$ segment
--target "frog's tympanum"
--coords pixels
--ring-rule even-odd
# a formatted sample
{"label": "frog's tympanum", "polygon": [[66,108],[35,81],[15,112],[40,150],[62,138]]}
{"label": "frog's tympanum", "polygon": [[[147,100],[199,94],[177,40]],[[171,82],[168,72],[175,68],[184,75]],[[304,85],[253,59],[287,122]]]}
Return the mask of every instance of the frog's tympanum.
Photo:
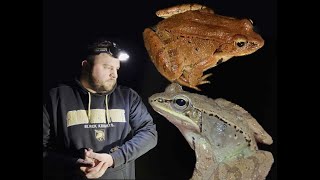
{"label": "frog's tympanum", "polygon": [[258,180],[265,179],[269,172],[274,161],[273,156],[269,151],[258,150],[257,141],[269,145],[274,142],[271,137],[249,113],[238,105],[221,98],[215,99],[211,99],[205,96],[184,91],[178,83],[173,83],[166,88],[165,92],[155,94],[149,97],[149,102],[155,111],[163,116],[178,128],[191,147],[195,151],[196,159],[195,168],[193,174],[192,179],[197,180],[227,180],[231,179],[244,180]]}
{"label": "frog's tympanum", "polygon": [[181,85],[200,90],[197,86],[202,84],[209,83],[207,79],[211,74],[204,75],[203,72],[221,63],[226,61],[235,56],[241,56],[248,55],[258,50],[264,45],[264,41],[261,36],[254,31],[252,21],[247,19],[238,19],[233,17],[229,17],[216,14],[212,9],[198,4],[184,4],[157,11],[155,15],[165,18],[152,28],[146,28],[143,33],[144,43],[152,62],[160,73],[171,82],[176,82]]}

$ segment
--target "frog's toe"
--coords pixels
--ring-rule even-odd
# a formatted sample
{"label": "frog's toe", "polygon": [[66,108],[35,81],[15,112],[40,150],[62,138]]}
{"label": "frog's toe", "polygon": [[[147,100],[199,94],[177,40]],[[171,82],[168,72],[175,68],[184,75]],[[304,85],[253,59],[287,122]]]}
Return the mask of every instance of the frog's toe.
{"label": "frog's toe", "polygon": [[212,73],[208,74],[207,74],[201,77],[201,82],[200,80],[199,85],[203,84],[207,84],[208,82],[208,84],[212,83],[208,80],[205,80],[210,76],[212,76]]}
{"label": "frog's toe", "polygon": [[214,74],[210,73],[208,74],[207,74],[203,76],[202,75],[201,81],[203,81]]}
{"label": "frog's toe", "polygon": [[212,82],[208,81],[202,81],[198,84],[200,85],[205,84],[210,84]]}

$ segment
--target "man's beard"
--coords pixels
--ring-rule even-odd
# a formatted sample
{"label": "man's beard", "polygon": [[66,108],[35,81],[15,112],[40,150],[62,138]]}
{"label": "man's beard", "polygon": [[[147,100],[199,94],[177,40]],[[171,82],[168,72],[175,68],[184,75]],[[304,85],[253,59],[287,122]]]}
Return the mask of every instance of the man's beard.
{"label": "man's beard", "polygon": [[89,84],[93,89],[95,91],[98,93],[107,93],[111,91],[114,87],[116,83],[116,81],[114,78],[113,80],[101,81],[98,80],[93,77],[91,73],[88,78],[88,82]]}

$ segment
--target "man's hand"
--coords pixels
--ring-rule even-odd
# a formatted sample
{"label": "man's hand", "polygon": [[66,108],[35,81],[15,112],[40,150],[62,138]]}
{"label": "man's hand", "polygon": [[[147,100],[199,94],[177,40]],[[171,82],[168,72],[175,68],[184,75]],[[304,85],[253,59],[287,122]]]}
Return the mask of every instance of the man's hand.
{"label": "man's hand", "polygon": [[105,172],[108,168],[109,167],[107,163],[101,162],[100,162],[94,167],[90,168],[86,168],[85,176],[89,179],[95,179],[101,177]]}
{"label": "man's hand", "polygon": [[78,159],[76,163],[80,168],[81,172],[82,171],[85,175],[89,169],[90,168],[94,167],[96,164],[95,165],[95,160],[91,158],[87,157],[86,158],[86,154],[84,158],[85,159]]}
{"label": "man's hand", "polygon": [[96,163],[96,161],[103,162],[107,163],[108,167],[114,166],[113,165],[113,160],[112,156],[106,153],[97,153],[93,152],[93,150],[91,149],[87,150],[89,151],[85,150],[85,157],[89,158],[90,159],[94,159],[95,161]]}
{"label": "man's hand", "polygon": [[89,159],[80,159],[82,158],[78,159],[76,162],[76,165],[82,167],[94,167],[95,164],[93,160],[88,158]]}
{"label": "man's hand", "polygon": [[106,153],[96,153],[91,149],[87,150],[85,150],[85,158],[86,162],[93,162],[93,166],[90,167],[86,166],[80,167],[80,170],[85,173],[86,177],[90,179],[93,179],[101,177],[104,174],[107,169],[113,165],[113,161],[112,156]]}

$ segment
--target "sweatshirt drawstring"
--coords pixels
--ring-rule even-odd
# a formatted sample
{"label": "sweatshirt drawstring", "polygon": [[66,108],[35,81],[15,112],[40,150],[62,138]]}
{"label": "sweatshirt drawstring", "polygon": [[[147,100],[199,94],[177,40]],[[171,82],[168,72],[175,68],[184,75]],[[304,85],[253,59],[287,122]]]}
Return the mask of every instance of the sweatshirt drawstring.
{"label": "sweatshirt drawstring", "polygon": [[[109,124],[111,122],[110,113],[109,115],[108,100],[108,95],[106,95],[105,103],[106,107],[106,112],[105,110],[106,114],[105,112],[107,123]],[[89,100],[88,105],[88,109],[87,113],[89,122],[90,122],[91,114],[91,109],[90,111],[91,107],[91,94],[92,93],[88,92]]]}
{"label": "sweatshirt drawstring", "polygon": [[106,107],[106,115],[107,123],[109,124],[111,121],[109,113],[108,104],[108,95],[106,95],[105,103]]}
{"label": "sweatshirt drawstring", "polygon": [[89,98],[88,107],[88,119],[90,123],[90,119],[91,113],[90,111],[91,107],[90,109],[91,103],[91,95],[89,91],[88,94]]}

